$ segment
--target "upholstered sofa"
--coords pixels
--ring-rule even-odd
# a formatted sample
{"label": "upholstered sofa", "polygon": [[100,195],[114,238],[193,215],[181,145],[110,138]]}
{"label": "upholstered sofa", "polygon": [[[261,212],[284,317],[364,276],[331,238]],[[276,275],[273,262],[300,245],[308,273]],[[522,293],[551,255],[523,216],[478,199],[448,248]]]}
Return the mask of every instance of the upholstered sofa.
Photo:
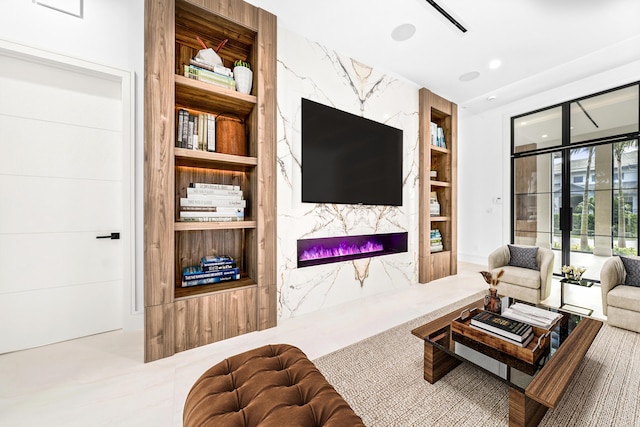
{"label": "upholstered sofa", "polygon": [[520,300],[536,304],[549,297],[551,290],[551,284],[553,272],[554,255],[551,249],[533,246],[515,245],[504,245],[492,252],[488,258],[488,268],[495,275],[503,268],[504,273],[498,286],[498,294]]}
{"label": "upholstered sofa", "polygon": [[183,415],[183,426],[188,427],[241,427],[246,426],[277,427],[287,426],[306,427],[324,426],[329,427],[364,426],[361,419],[299,348],[285,344],[260,347],[228,358],[208,369],[193,385],[186,399]]}
{"label": "upholstered sofa", "polygon": [[600,277],[602,297],[603,314],[607,316],[607,324],[634,331],[640,333],[640,257],[635,256],[621,257],[616,256],[606,260],[601,269]]}

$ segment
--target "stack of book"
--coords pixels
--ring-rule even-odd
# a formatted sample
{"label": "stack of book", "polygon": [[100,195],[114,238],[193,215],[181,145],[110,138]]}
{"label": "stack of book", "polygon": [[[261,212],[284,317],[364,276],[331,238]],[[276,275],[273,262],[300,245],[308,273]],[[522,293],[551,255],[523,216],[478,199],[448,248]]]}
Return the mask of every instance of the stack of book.
{"label": "stack of book", "polygon": [[437,198],[437,193],[434,191],[430,193],[430,215],[433,216],[440,216],[441,210],[440,205]]}
{"label": "stack of book", "polygon": [[180,206],[179,221],[244,221],[245,215],[246,201],[243,197],[243,193],[239,186],[233,185],[201,183],[191,183],[186,190],[186,198],[180,198]]}
{"label": "stack of book", "polygon": [[[201,81],[231,90],[236,90],[236,84],[234,79],[228,75],[205,68],[207,66],[203,64],[193,65],[194,61],[189,65],[184,65],[184,76],[193,79]],[[222,72],[222,69],[218,70]]]}
{"label": "stack of book", "polygon": [[437,229],[435,229],[430,231],[430,252],[439,252],[443,250],[443,246],[441,232]]}
{"label": "stack of book", "polygon": [[521,347],[526,347],[532,340],[534,336],[532,326],[526,323],[518,321],[487,311],[482,311],[471,319],[470,325],[475,328],[502,339]]}
{"label": "stack of book", "polygon": [[439,147],[446,148],[446,144],[443,129],[433,122],[430,122],[430,141],[431,145],[437,146]]}
{"label": "stack of book", "polygon": [[524,322],[548,330],[563,316],[559,313],[555,313],[548,310],[521,303],[515,303],[502,313],[503,316],[518,321]]}
{"label": "stack of book", "polygon": [[224,256],[210,256],[202,257],[200,265],[184,267],[183,274],[182,287],[210,284],[240,279],[240,271],[237,267],[235,261],[232,257],[223,255]]}
{"label": "stack of book", "polygon": [[215,138],[215,115],[207,113],[192,113],[185,109],[179,109],[176,130],[176,147],[207,151],[216,151]]}

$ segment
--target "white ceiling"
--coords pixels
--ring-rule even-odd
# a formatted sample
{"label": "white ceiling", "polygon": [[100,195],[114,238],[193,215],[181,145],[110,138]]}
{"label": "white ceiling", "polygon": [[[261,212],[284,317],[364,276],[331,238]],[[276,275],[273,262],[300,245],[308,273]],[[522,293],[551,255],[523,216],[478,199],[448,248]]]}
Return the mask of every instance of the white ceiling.
{"label": "white ceiling", "polygon": [[[444,97],[473,112],[479,112],[603,71],[640,59],[640,0],[435,0],[438,4],[468,29],[464,34],[423,0],[247,0],[277,16],[279,25],[307,38],[384,72],[401,76]],[[412,38],[403,42],[393,41],[391,31],[398,25],[411,23],[418,29]],[[458,80],[461,75],[474,71],[481,73],[478,78],[466,82]],[[502,60],[502,66],[492,71],[487,64],[494,59]],[[487,101],[489,95],[496,95],[496,100]]]}

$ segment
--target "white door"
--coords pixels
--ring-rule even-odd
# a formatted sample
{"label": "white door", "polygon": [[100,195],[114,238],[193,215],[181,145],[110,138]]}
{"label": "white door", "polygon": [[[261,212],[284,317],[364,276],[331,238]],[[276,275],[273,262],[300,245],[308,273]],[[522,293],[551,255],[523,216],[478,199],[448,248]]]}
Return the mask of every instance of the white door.
{"label": "white door", "polygon": [[96,238],[123,230],[123,105],[121,81],[106,74],[70,65],[0,50],[0,354],[121,328],[123,323],[123,240],[101,239]]}

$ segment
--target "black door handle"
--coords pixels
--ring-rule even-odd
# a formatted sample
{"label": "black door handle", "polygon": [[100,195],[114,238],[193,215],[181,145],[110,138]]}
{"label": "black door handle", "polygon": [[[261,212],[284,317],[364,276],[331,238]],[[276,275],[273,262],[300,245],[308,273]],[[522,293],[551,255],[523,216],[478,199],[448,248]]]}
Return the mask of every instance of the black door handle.
{"label": "black door handle", "polygon": [[114,232],[109,235],[99,236],[95,237],[98,239],[107,239],[116,240],[120,239],[120,233],[118,232]]}

